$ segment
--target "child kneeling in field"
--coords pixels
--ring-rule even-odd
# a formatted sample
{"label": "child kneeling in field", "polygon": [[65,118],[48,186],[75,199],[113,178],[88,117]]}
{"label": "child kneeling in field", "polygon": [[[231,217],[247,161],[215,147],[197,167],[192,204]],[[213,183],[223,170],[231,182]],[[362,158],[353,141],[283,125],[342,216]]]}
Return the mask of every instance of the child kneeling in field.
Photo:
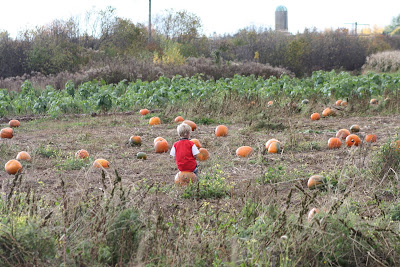
{"label": "child kneeling in field", "polygon": [[200,153],[196,145],[191,141],[189,139],[192,128],[188,124],[182,123],[177,128],[178,135],[180,136],[180,141],[175,142],[170,152],[170,155],[175,157],[176,163],[179,171],[186,171],[195,173],[198,177],[198,171],[196,159],[198,154]]}

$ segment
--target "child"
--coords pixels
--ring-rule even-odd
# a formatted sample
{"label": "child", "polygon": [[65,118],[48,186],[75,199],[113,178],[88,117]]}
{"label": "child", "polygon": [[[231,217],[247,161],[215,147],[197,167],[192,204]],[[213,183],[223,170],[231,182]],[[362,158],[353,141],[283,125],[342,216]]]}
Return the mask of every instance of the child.
{"label": "child", "polygon": [[178,135],[180,136],[180,141],[175,142],[170,152],[170,155],[175,157],[176,162],[177,166],[180,171],[187,171],[195,173],[198,177],[198,170],[196,160],[197,156],[200,152],[196,146],[193,142],[189,140],[190,133],[193,129],[187,124],[182,122],[177,128]]}

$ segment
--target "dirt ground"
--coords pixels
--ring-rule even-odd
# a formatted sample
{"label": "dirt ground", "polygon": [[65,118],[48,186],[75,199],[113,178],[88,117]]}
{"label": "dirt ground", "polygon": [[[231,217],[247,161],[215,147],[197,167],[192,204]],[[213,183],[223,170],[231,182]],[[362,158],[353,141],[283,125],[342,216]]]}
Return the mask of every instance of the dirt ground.
{"label": "dirt ground", "polygon": [[[227,181],[235,183],[231,197],[241,195],[251,184],[260,195],[273,190],[284,193],[294,184],[299,184],[306,190],[308,177],[315,174],[327,174],[340,179],[346,176],[341,171],[344,166],[355,165],[359,171],[365,167],[382,144],[400,132],[400,116],[338,117],[323,118],[318,121],[311,121],[308,117],[298,116],[275,121],[283,126],[276,130],[270,129],[266,126],[258,128],[241,123],[225,123],[229,130],[228,137],[216,137],[214,133],[217,124],[203,125],[197,123],[198,129],[192,133],[191,138],[197,138],[210,154],[208,161],[199,162],[200,176],[220,170]],[[108,159],[110,167],[107,171],[107,184],[111,184],[116,169],[126,187],[144,183],[150,186],[157,186],[169,191],[161,202],[168,205],[177,200],[171,198],[171,191],[178,190],[174,185],[174,179],[177,169],[173,158],[168,153],[158,154],[154,152],[153,141],[158,136],[164,137],[171,147],[178,138],[176,131],[176,124],[172,121],[162,121],[161,125],[150,127],[147,118],[135,113],[106,116],[96,116],[68,117],[57,119],[40,119],[21,121],[21,126],[15,129],[15,137],[9,140],[0,139],[1,166],[9,160],[15,158],[18,152],[24,150],[31,154],[33,161],[24,168],[23,173],[24,184],[35,188],[57,199],[61,193],[60,185],[62,179],[70,193],[78,193],[89,186],[95,191],[104,186],[101,180],[101,170],[92,167],[92,161],[98,158]],[[357,134],[363,139],[367,133],[377,134],[377,142],[371,145],[364,143],[360,148],[347,148],[343,139],[341,149],[329,150],[327,143],[329,138],[335,136],[337,130],[344,128],[349,129],[352,124],[358,124],[362,130]],[[90,162],[82,168],[74,170],[64,162],[69,161],[74,166],[73,154],[80,149],[86,149],[90,154]],[[265,142],[271,138],[275,138],[281,141],[284,149],[281,154],[268,154],[265,150]],[[266,173],[281,166],[285,173],[269,183],[264,184],[256,182],[262,177],[266,177]],[[236,149],[243,145],[251,146],[255,151],[249,158],[238,158],[235,153]],[[7,191],[13,178],[2,168],[0,172],[0,181],[3,191]],[[142,139],[142,147],[132,147],[126,143],[131,135],[139,135]],[[138,160],[135,155],[140,151],[147,152],[147,160]],[[6,127],[7,123],[2,123],[1,128]],[[48,151],[49,157],[45,155]]]}

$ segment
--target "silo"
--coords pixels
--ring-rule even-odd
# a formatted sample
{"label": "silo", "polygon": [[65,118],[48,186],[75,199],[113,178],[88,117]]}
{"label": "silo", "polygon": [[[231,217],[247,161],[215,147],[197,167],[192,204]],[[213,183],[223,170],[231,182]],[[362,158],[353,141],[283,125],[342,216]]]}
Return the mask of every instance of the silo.
{"label": "silo", "polygon": [[276,8],[275,15],[275,30],[278,31],[288,31],[288,15],[287,8],[283,6],[279,6]]}

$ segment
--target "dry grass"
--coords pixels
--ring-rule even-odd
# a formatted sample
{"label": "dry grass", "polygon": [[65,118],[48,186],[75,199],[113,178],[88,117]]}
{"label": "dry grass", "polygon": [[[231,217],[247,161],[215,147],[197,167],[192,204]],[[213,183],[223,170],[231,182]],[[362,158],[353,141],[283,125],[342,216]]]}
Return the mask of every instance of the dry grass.
{"label": "dry grass", "polygon": [[390,51],[380,52],[367,57],[367,58],[366,62],[362,68],[364,72],[369,71],[379,72],[379,73],[383,72],[394,73],[400,71],[400,51],[394,50],[396,51]]}

